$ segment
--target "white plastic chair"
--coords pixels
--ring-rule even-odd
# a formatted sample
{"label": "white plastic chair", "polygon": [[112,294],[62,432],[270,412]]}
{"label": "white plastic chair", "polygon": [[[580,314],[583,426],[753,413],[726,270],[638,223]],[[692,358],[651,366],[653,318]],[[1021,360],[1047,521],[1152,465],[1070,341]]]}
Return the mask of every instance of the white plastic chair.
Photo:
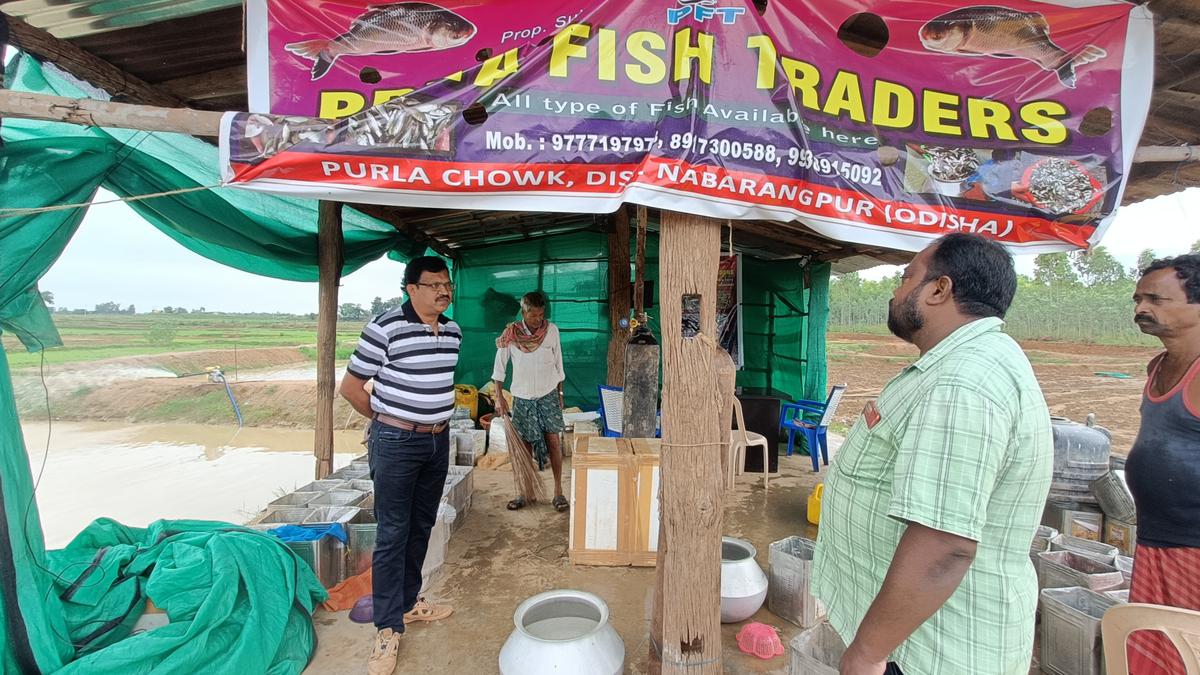
{"label": "white plastic chair", "polygon": [[728,473],[726,478],[728,489],[733,489],[736,480],[735,476],[743,473],[745,453],[749,446],[761,446],[763,450],[763,468],[764,490],[768,487],[769,449],[769,444],[765,436],[754,432],[747,431],[740,402],[735,397],[733,401],[736,421],[736,427],[732,432],[728,451],[729,461]]}
{"label": "white plastic chair", "polygon": [[1101,622],[1102,639],[1107,673],[1111,675],[1129,675],[1126,642],[1131,633],[1141,630],[1162,631],[1177,649],[1183,661],[1187,675],[1200,675],[1200,658],[1193,643],[1200,647],[1200,612],[1172,607],[1148,604],[1134,603],[1115,606],[1106,611]]}

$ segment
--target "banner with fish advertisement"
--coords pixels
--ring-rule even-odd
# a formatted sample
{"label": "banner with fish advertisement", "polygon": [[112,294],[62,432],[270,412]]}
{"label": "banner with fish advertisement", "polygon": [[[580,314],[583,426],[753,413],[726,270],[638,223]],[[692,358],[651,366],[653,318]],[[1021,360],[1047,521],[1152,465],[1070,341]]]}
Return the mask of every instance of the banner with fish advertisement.
{"label": "banner with fish advertisement", "polygon": [[224,182],[249,189],[346,201],[438,208],[604,213],[626,202],[726,219],[799,221],[831,239],[914,251],[951,230],[981,233],[1028,253],[1067,250],[1097,243],[1120,201],[1149,104],[1153,75],[1153,23],[1147,8],[1116,0],[1007,1],[1003,6],[934,0],[453,0],[373,4],[367,0],[247,0],[247,39],[251,112],[225,115],[220,141]]}

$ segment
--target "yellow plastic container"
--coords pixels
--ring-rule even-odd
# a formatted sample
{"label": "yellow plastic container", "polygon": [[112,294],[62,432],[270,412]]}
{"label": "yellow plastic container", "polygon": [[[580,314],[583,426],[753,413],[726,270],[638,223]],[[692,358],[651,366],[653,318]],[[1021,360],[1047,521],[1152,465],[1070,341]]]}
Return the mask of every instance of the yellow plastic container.
{"label": "yellow plastic container", "polygon": [[478,390],[475,386],[463,384],[455,384],[455,407],[461,407],[469,409],[472,420],[477,420],[478,416]]}
{"label": "yellow plastic container", "polygon": [[807,520],[814,525],[819,525],[823,487],[823,483],[818,483],[809,495],[807,503]]}

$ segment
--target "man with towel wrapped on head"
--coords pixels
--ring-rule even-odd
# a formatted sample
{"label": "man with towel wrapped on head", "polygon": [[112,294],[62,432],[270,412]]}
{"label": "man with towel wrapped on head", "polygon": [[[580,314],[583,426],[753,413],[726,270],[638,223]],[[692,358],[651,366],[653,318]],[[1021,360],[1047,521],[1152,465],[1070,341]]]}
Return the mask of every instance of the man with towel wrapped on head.
{"label": "man with towel wrapped on head", "polygon": [[[546,296],[536,291],[523,296],[521,302],[521,320],[509,324],[496,342],[497,350],[492,378],[496,394],[496,412],[499,417],[508,413],[503,387],[508,363],[512,362],[513,378],[510,390],[514,398],[512,413],[513,426],[522,439],[530,444],[539,468],[544,468],[548,457],[554,474],[555,494],[552,504],[557,511],[564,512],[570,507],[562,489],[562,457],[559,434],[564,430],[562,389],[564,377],[561,342],[557,326],[546,320]],[[519,496],[507,503],[508,510],[518,510],[526,505],[525,497]]]}

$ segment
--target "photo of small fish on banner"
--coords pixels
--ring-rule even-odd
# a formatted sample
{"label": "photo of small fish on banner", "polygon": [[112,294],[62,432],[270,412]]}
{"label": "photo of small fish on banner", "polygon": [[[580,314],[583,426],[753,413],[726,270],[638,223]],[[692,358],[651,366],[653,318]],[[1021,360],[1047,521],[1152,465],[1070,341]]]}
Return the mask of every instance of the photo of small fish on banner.
{"label": "photo of small fish on banner", "polygon": [[462,107],[456,102],[421,102],[418,98],[402,96],[333,123],[319,119],[259,114],[249,115],[244,122],[235,122],[230,136],[238,141],[231,150],[230,158],[237,162],[257,163],[286,150],[354,153],[355,149],[371,148],[371,155],[385,154],[386,149],[393,149],[399,154],[419,153],[423,156],[452,156],[454,148],[452,125]]}
{"label": "photo of small fish on banner", "polygon": [[1033,153],[909,143],[907,147],[904,187],[907,192],[983,202],[996,202],[1014,205],[1031,206],[1041,212],[1055,216],[1084,221],[1099,217],[1107,183],[1107,172],[1104,166],[1092,164],[1088,158],[1050,157]]}

